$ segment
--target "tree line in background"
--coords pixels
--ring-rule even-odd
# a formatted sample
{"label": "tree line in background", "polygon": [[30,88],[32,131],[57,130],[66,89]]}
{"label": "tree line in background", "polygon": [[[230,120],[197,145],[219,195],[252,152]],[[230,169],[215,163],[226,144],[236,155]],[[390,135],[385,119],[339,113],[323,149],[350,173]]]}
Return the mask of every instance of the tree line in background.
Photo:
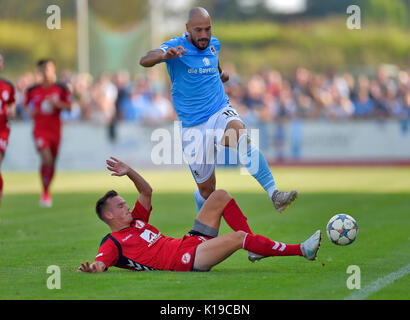
{"label": "tree line in background", "polygon": [[[292,73],[298,65],[320,71],[332,69],[354,69],[358,66],[371,66],[383,63],[390,63],[405,67],[410,64],[410,27],[409,22],[410,2],[403,0],[362,0],[358,1],[346,0],[307,0],[305,10],[299,13],[287,15],[276,14],[266,9],[265,0],[247,1],[254,4],[245,10],[238,0],[197,0],[193,4],[204,6],[211,14],[214,24],[214,33],[223,43],[221,60],[234,62],[242,74],[252,73],[266,66],[277,69],[285,73]],[[59,0],[30,1],[20,0],[0,0],[0,48],[6,59],[5,75],[12,78],[28,70],[33,70],[35,62],[39,57],[52,56],[60,67],[76,69],[76,40],[75,1]],[[114,3],[109,0],[89,0],[89,4],[95,14],[102,18],[105,24],[116,31],[125,29],[148,16],[148,0],[121,0]],[[45,26],[46,13],[45,8],[52,3],[61,7],[63,29],[56,31],[47,30]],[[346,8],[353,3],[360,6],[362,15],[362,30],[350,30],[346,28]],[[182,32],[186,26],[181,25]]]}
{"label": "tree line in background", "polygon": [[[392,24],[402,27],[410,27],[410,1],[402,0],[306,0],[306,6],[303,11],[293,14],[278,14],[267,9],[266,4],[269,0],[193,0],[193,5],[203,6],[209,11],[214,20],[231,21],[245,21],[256,20],[261,21],[290,22],[299,21],[304,18],[311,19],[322,18],[329,15],[340,15],[345,13],[348,6],[354,4],[360,6],[365,20],[386,24]],[[98,14],[104,17],[107,23],[114,27],[132,25],[137,21],[146,17],[150,0],[122,0],[116,1],[114,6],[112,0],[88,0],[90,7]],[[68,17],[74,18],[76,10],[76,1],[68,0],[47,0],[37,1],[15,0],[0,0],[0,19],[3,20],[12,17],[24,17],[25,21],[38,21],[44,19],[45,8],[49,5],[58,5],[63,13]],[[244,2],[248,4],[245,6],[240,4]]]}

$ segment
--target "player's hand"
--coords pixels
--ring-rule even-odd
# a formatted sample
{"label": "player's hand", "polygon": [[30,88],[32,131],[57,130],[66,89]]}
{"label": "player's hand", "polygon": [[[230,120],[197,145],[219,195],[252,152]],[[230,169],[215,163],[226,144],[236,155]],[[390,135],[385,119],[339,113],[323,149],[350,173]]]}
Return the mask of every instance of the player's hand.
{"label": "player's hand", "polygon": [[106,160],[107,168],[109,170],[113,172],[111,175],[114,176],[123,176],[128,174],[130,170],[130,167],[124,163],[117,159],[111,156],[109,160]]}
{"label": "player's hand", "polygon": [[186,51],[183,46],[179,45],[181,46],[173,47],[168,49],[164,56],[164,59],[173,59],[177,57],[182,57],[182,55],[186,53]]}
{"label": "player's hand", "polygon": [[54,95],[52,96],[51,96],[48,100],[51,105],[54,108],[58,108],[56,109],[60,108],[60,103],[59,103],[60,101],[58,96]]}
{"label": "player's hand", "polygon": [[90,265],[88,261],[84,262],[86,263],[81,263],[81,265],[82,266],[78,267],[77,272],[86,272],[93,273],[97,272],[96,265],[94,263]]}

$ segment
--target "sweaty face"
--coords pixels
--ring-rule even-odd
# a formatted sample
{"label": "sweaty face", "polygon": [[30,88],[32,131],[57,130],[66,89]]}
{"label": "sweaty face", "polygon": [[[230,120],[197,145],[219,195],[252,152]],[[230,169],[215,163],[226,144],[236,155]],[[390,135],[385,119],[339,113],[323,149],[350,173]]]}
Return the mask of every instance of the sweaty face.
{"label": "sweaty face", "polygon": [[199,49],[202,50],[206,49],[209,45],[212,32],[211,31],[211,23],[209,17],[199,17],[195,18],[188,22],[187,27],[187,32],[189,33],[192,44]]}
{"label": "sweaty face", "polygon": [[116,196],[106,201],[108,202],[108,211],[112,217],[113,221],[114,220],[120,224],[127,224],[131,223],[133,219],[131,214],[130,209],[123,198],[119,196]]}

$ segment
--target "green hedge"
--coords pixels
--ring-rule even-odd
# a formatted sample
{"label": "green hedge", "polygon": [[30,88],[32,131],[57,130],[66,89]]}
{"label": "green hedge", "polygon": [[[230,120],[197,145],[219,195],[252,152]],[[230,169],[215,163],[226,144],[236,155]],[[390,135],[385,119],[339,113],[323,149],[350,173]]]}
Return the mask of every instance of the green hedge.
{"label": "green hedge", "polygon": [[5,64],[4,75],[13,80],[19,75],[25,72],[35,70],[35,64],[37,60],[46,57],[51,57],[56,60],[58,66],[74,69],[76,65],[76,54],[77,50],[76,37],[76,28],[75,23],[71,20],[63,20],[61,23],[62,29],[58,30],[49,30],[44,23],[38,23],[18,21],[0,20],[0,49],[5,57]]}
{"label": "green hedge", "polygon": [[[393,25],[383,25],[362,21],[362,30],[347,30],[345,19],[338,17],[331,17],[326,19],[285,24],[264,22],[228,23],[217,21],[213,23],[213,33],[222,41],[221,63],[233,61],[242,74],[250,74],[266,67],[275,68],[287,74],[293,74],[296,67],[303,66],[319,71],[324,71],[329,69],[354,71],[358,66],[366,66],[371,67],[384,63],[396,64],[400,67],[410,66],[410,30]],[[55,59],[59,67],[66,67],[72,69],[76,68],[76,29],[75,22],[71,20],[62,20],[62,30],[48,30],[44,24],[29,22],[6,20],[0,20],[0,50],[4,52],[6,63],[4,75],[12,79],[24,72],[34,70],[36,59],[49,56]]]}
{"label": "green hedge", "polygon": [[335,17],[313,22],[308,21],[290,24],[260,23],[255,22],[249,23],[233,24],[218,22],[214,23],[213,32],[222,42],[222,48],[221,59],[226,61],[231,60],[235,62],[242,73],[251,72],[267,66],[278,69],[284,72],[291,72],[298,66],[303,66],[323,71],[330,68],[335,70],[352,69],[359,65],[373,66],[384,63],[396,64],[401,67],[408,67],[410,63],[410,31],[393,25],[363,24],[361,30],[349,30],[344,19]]}

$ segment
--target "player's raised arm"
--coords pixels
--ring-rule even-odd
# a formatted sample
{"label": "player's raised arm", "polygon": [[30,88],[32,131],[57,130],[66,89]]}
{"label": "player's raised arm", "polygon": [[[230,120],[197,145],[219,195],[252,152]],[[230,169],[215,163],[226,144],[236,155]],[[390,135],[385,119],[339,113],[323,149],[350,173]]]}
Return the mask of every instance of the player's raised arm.
{"label": "player's raised arm", "polygon": [[122,176],[126,175],[133,182],[137,189],[139,193],[138,201],[147,209],[151,208],[151,203],[152,189],[148,182],[140,175],[134,170],[126,164],[117,159],[111,156],[110,159],[106,160],[107,165],[107,169],[113,172],[111,176]]}
{"label": "player's raised arm", "polygon": [[186,51],[182,46],[178,46],[176,47],[172,47],[168,49],[168,50],[164,52],[163,50],[159,49],[150,50],[147,54],[140,59],[140,65],[144,67],[151,67],[165,60],[177,58],[175,57],[182,57],[182,56]]}

